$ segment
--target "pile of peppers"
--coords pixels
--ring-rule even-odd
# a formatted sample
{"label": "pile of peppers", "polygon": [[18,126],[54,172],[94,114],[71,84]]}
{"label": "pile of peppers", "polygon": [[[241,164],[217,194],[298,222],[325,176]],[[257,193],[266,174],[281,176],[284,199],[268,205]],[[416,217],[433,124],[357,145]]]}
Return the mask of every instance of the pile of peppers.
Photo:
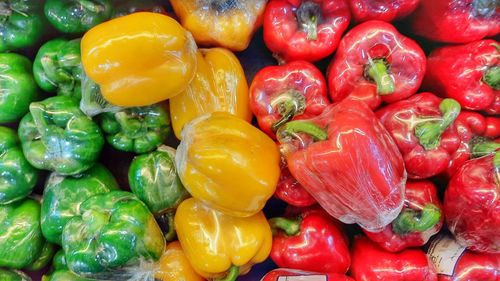
{"label": "pile of peppers", "polygon": [[500,281],[500,42],[500,7],[497,0],[33,0],[0,0],[0,281],[250,281],[329,281]]}

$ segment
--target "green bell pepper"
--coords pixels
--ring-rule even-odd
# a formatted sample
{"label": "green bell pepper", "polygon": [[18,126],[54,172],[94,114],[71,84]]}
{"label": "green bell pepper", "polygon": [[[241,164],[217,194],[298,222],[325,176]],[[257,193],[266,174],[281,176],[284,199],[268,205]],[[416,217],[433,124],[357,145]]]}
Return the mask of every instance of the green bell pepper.
{"label": "green bell pepper", "polygon": [[34,61],[33,68],[34,77],[38,85],[44,90],[52,93],[57,92],[58,95],[72,96],[78,99],[81,99],[81,80],[83,71],[81,61],[80,44],[81,38],[72,40],[58,39],[54,39],[45,43],[39,50]]}
{"label": "green bell pepper", "polygon": [[32,65],[29,59],[21,55],[13,53],[0,53],[0,88],[1,92],[0,97],[0,124],[17,121],[28,112],[30,103],[34,101],[38,95],[38,90],[32,74]]}
{"label": "green bell pepper", "polygon": [[116,149],[129,152],[140,153],[150,152],[160,146],[167,137],[170,132],[170,116],[161,105],[152,105],[154,106],[128,108],[116,113],[109,112],[102,114],[101,121],[101,127],[105,133],[107,141]]}
{"label": "green bell pepper", "polygon": [[54,96],[46,99],[40,102],[35,102],[30,105],[30,112],[21,121],[19,127],[19,135],[24,153],[27,159],[35,168],[54,171],[62,175],[73,175],[81,173],[93,166],[99,156],[104,144],[104,139],[98,125],[94,122],[79,109],[77,101],[71,97],[63,96]]}
{"label": "green bell pepper", "polygon": [[79,216],[73,217],[64,227],[62,238],[62,244],[65,254],[67,264],[69,269],[79,275],[101,273],[135,263],[142,259],[157,261],[164,251],[165,241],[158,225],[146,205],[131,193],[122,191],[112,191],[112,192],[96,195],[86,200],[80,205]]}
{"label": "green bell pepper", "polygon": [[41,227],[45,238],[49,241],[56,244],[61,245],[61,238],[64,226],[71,218],[78,214],[79,207],[84,201],[92,196],[118,189],[118,185],[115,179],[109,170],[102,165],[97,163],[90,169],[76,176],[61,176],[53,172],[46,182],[43,197],[41,209]]}
{"label": "green bell pepper", "polygon": [[0,52],[10,51],[22,48],[31,47],[38,43],[46,29],[47,25],[43,14],[42,7],[43,1],[37,0],[4,0],[0,2]]}
{"label": "green bell pepper", "polygon": [[26,159],[22,151],[17,134],[14,130],[6,127],[0,126],[0,205],[7,204],[23,199],[30,194],[38,181],[39,171],[32,167]]}
{"label": "green bell pepper", "polygon": [[112,5],[110,0],[47,0],[44,7],[45,14],[50,23],[59,31],[65,33],[82,33],[99,24],[109,19],[112,13]]}
{"label": "green bell pepper", "polygon": [[9,270],[0,268],[0,281],[32,281],[32,279],[24,273],[20,271],[14,270]]}
{"label": "green bell pepper", "polygon": [[45,275],[42,277],[42,281],[95,281],[97,280],[84,278],[79,276],[67,269],[63,269],[61,270],[57,270],[53,272],[53,273],[49,275]]}
{"label": "green bell pepper", "polygon": [[24,268],[25,270],[32,271],[37,271],[42,269],[48,265],[51,262],[54,255],[56,251],[56,246],[50,242],[46,241],[39,256],[37,258],[32,264]]}
{"label": "green bell pepper", "polygon": [[53,258],[53,262],[52,262],[54,270],[60,270],[67,269],[67,266],[64,254],[64,250],[63,249],[59,249],[61,250],[57,251]]}

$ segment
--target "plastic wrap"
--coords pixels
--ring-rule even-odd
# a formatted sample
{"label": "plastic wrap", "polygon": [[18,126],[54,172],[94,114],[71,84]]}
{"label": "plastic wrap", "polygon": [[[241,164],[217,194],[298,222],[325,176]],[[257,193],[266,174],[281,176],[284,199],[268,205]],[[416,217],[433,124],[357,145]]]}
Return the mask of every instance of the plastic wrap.
{"label": "plastic wrap", "polygon": [[281,144],[281,151],[285,155],[291,173],[330,215],[345,223],[357,223],[364,228],[371,231],[379,231],[396,218],[403,206],[406,175],[402,157],[395,143],[371,110],[363,102],[347,99],[337,104],[330,106],[320,115],[312,119],[291,121],[280,128],[277,133],[278,139]]}
{"label": "plastic wrap", "polygon": [[260,281],[295,281],[293,280],[302,281],[353,281],[353,279],[344,275],[335,273],[324,273],[310,272],[293,269],[282,268],[278,268],[271,271],[264,276]]}
{"label": "plastic wrap", "polygon": [[51,170],[63,175],[74,175],[83,172],[92,166],[98,158],[104,143],[104,139],[98,125],[96,124],[78,108],[78,103],[75,99],[65,96],[55,96],[39,102],[33,102],[30,106],[30,112],[21,121],[19,127],[19,134],[24,154],[27,160],[35,167],[39,169]]}
{"label": "plastic wrap", "polygon": [[300,207],[305,207],[310,206],[316,204],[316,201],[304,188],[291,174],[288,168],[285,163],[282,163],[280,177],[278,183],[276,187],[275,196],[284,201],[288,204],[293,206]]}
{"label": "plastic wrap", "polygon": [[185,28],[192,33],[197,43],[204,46],[221,46],[236,51],[242,51],[247,48],[253,34],[260,26],[267,0],[171,0],[170,2],[176,14]]}
{"label": "plastic wrap", "polygon": [[[53,272],[49,275],[44,275],[43,279],[41,280],[46,281],[97,281],[94,279],[90,279],[84,278],[79,276],[67,269],[60,269],[62,270],[57,270]],[[119,279],[122,280],[124,279]]]}
{"label": "plastic wrap", "polygon": [[413,13],[419,4],[421,0],[349,0],[350,5],[354,20],[357,22],[362,22],[370,20],[380,20],[389,22],[401,19]]}
{"label": "plastic wrap", "polygon": [[109,112],[115,113],[121,110],[125,109],[125,107],[116,106],[108,102],[103,96],[100,89],[99,85],[97,84],[88,77],[85,72],[83,72],[81,85],[82,95],[80,103],[80,110],[90,117],[93,117],[102,113]]}
{"label": "plastic wrap", "polygon": [[32,279],[27,275],[21,271],[15,270],[11,270],[1,269],[0,267],[0,280],[5,281],[32,281]]}
{"label": "plastic wrap", "polygon": [[166,14],[165,9],[161,0],[130,0],[126,1],[120,0],[113,0],[113,11],[112,18],[119,17],[138,12],[147,11],[157,13]]}

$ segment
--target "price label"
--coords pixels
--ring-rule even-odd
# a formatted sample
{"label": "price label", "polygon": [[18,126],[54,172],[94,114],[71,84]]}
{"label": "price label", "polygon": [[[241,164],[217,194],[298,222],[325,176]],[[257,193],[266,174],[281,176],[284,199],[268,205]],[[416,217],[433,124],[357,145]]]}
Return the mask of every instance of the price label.
{"label": "price label", "polygon": [[445,235],[437,238],[432,242],[427,253],[427,255],[432,263],[436,269],[438,274],[452,276],[456,265],[463,253],[465,252],[466,248],[458,244],[455,239],[447,235]]}

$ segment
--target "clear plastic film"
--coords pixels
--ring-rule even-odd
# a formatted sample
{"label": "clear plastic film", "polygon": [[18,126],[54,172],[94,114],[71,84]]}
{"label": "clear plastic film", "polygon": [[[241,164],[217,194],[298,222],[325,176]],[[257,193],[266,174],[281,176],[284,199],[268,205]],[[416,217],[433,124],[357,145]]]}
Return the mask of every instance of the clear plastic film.
{"label": "clear plastic film", "polygon": [[88,117],[93,117],[101,113],[110,112],[117,112],[125,108],[111,104],[103,97],[102,93],[98,84],[93,81],[83,72],[82,76],[81,95],[80,108]]}

